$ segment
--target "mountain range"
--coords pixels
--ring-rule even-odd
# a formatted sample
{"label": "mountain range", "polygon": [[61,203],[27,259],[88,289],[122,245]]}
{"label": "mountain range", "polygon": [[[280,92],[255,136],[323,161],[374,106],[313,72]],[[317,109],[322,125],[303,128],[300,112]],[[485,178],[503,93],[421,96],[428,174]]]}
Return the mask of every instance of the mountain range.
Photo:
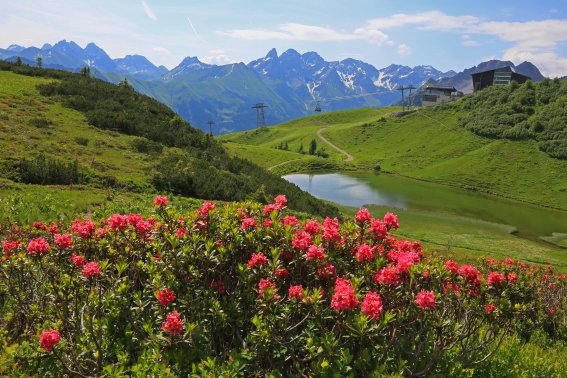
{"label": "mountain range", "polygon": [[123,58],[113,59],[102,49],[92,42],[81,48],[76,42],[63,40],[53,45],[45,43],[41,48],[12,45],[5,49],[0,49],[0,59],[15,60],[19,56],[24,64],[34,65],[37,57],[41,56],[43,66],[77,72],[84,66],[89,66],[95,76],[104,80],[117,83],[126,78],[137,91],[153,97],[169,106],[195,127],[208,130],[207,120],[215,121],[215,134],[255,128],[257,124],[256,110],[251,107],[257,103],[264,103],[266,125],[274,124],[313,113],[318,103],[324,111],[369,107],[380,107],[393,104],[400,101],[399,86],[412,85],[419,88],[426,83],[452,86],[466,93],[472,91],[471,73],[503,66],[513,66],[517,72],[526,74],[538,81],[544,78],[536,67],[528,61],[516,66],[512,62],[492,60],[458,73],[454,71],[443,72],[431,66],[423,65],[412,67],[393,64],[380,69],[362,61],[350,58],[339,61],[327,61],[315,52],[299,53],[291,48],[280,55],[273,48],[265,56],[245,64],[212,65],[202,62],[196,57],[188,57],[170,71],[165,66],[156,66],[142,55],[128,55]]}

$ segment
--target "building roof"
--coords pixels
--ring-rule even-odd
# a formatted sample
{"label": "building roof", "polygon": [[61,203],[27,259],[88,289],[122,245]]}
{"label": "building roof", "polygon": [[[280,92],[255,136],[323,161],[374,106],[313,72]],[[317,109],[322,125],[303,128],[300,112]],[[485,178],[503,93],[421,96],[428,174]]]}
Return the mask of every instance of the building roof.
{"label": "building roof", "polygon": [[473,76],[490,72],[497,71],[501,71],[503,70],[512,72],[516,74],[517,75],[525,77],[529,79],[533,79],[530,76],[526,75],[516,72],[515,68],[510,66],[501,66],[503,67],[498,67],[493,69],[482,71],[471,74],[471,76]]}
{"label": "building roof", "polygon": [[428,85],[423,89],[428,90],[434,90],[445,91],[449,91],[454,92],[458,90],[454,87],[441,86],[429,85]]}

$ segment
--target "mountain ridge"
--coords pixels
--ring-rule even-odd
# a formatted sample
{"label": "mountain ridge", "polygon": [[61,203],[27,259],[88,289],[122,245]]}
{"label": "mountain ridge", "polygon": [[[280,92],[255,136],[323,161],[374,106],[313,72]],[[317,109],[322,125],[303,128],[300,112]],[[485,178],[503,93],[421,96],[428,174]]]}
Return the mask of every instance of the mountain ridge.
{"label": "mountain ridge", "polygon": [[361,60],[349,58],[338,61],[327,61],[315,51],[309,51],[302,54],[293,49],[287,49],[280,56],[275,48],[269,50],[265,56],[246,63],[234,63],[226,65],[216,65],[203,62],[195,56],[187,56],[177,66],[170,70],[162,66],[158,67],[142,55],[128,55],[122,58],[113,59],[101,48],[91,41],[84,49],[74,42],[63,40],[53,45],[46,43],[41,48],[12,45],[7,49],[0,49],[0,59],[14,61],[19,55],[25,64],[33,64],[37,55],[42,57],[44,67],[60,69],[77,72],[86,65],[91,68],[91,73],[101,79],[115,83],[127,79],[137,91],[155,98],[171,107],[186,120],[202,130],[208,130],[207,121],[212,120],[216,121],[216,134],[249,129],[256,127],[256,113],[250,106],[263,101],[268,107],[265,112],[266,124],[274,124],[314,113],[318,100],[323,111],[328,111],[367,107],[382,107],[396,103],[401,99],[397,87],[412,85],[419,88],[427,83],[452,86],[465,92],[472,91],[471,73],[504,65],[515,67],[518,71],[535,77],[536,82],[544,77],[532,63],[525,62],[516,66],[511,62],[495,60],[484,62],[460,72],[451,71],[443,72],[429,65],[408,66],[393,64],[379,69]]}

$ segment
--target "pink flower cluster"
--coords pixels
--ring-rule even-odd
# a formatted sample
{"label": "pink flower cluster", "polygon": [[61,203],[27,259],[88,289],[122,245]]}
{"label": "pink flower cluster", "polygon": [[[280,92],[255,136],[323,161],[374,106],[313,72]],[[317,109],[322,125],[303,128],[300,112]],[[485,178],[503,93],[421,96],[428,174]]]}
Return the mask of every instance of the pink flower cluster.
{"label": "pink flower cluster", "polygon": [[72,235],[70,234],[65,234],[59,235],[61,234],[55,234],[54,237],[54,244],[58,247],[62,249],[69,249],[73,247]]}
{"label": "pink flower cluster", "polygon": [[331,307],[337,311],[348,310],[353,309],[358,306],[359,301],[355,294],[354,288],[352,287],[349,279],[338,277],[335,283],[334,293],[331,300]]}
{"label": "pink flower cluster", "polygon": [[307,253],[306,254],[306,259],[309,260],[316,260],[323,261],[325,258],[324,253],[324,249],[323,247],[319,247],[315,245],[311,245],[308,249]]}
{"label": "pink flower cluster", "polygon": [[270,281],[270,279],[261,279],[258,285],[258,293],[259,297],[263,296],[266,291],[271,291],[272,293],[272,298],[278,300],[280,297],[277,292],[277,288],[276,284]]}
{"label": "pink flower cluster", "polygon": [[168,198],[164,196],[157,195],[154,199],[154,203],[153,201],[154,207],[165,207],[168,203]]}
{"label": "pink flower cluster", "polygon": [[261,252],[257,253],[253,253],[252,256],[247,263],[248,268],[254,268],[258,266],[265,265],[267,262],[267,257]]}
{"label": "pink flower cluster", "polygon": [[75,232],[80,238],[85,239],[92,237],[96,229],[96,227],[95,223],[89,220],[82,220],[76,219],[72,225],[71,227],[71,231]]}
{"label": "pink flower cluster", "polygon": [[417,294],[415,302],[421,310],[431,309],[435,307],[435,292],[431,291],[422,290]]}
{"label": "pink flower cluster", "polygon": [[302,285],[293,285],[289,287],[288,291],[288,295],[289,299],[295,299],[300,301],[304,298]]}
{"label": "pink flower cluster", "polygon": [[165,321],[162,325],[162,329],[166,332],[171,336],[176,336],[181,334],[183,330],[183,321],[180,317],[180,312],[175,311],[168,314]]}
{"label": "pink flower cluster", "polygon": [[326,217],[323,223],[323,239],[329,242],[340,240],[341,237],[339,231],[339,222],[337,218],[332,218]]}
{"label": "pink flower cluster", "polygon": [[157,292],[157,298],[160,305],[167,305],[171,303],[175,300],[176,297],[174,291],[170,289],[166,288]]}
{"label": "pink flower cluster", "polygon": [[56,329],[51,329],[47,331],[43,331],[40,336],[39,343],[41,348],[48,352],[52,351],[53,347],[58,344],[60,340],[60,334],[58,330]]}
{"label": "pink flower cluster", "polygon": [[38,237],[31,240],[28,245],[28,253],[29,255],[33,255],[38,253],[40,254],[44,254],[48,252],[50,248],[50,246],[46,239],[42,237]]}
{"label": "pink flower cluster", "polygon": [[383,309],[382,298],[378,293],[374,292],[368,292],[363,300],[361,308],[361,312],[365,314],[369,317],[373,319],[379,319]]}
{"label": "pink flower cluster", "polygon": [[100,276],[100,265],[96,262],[89,262],[84,265],[84,266],[82,270],[82,275],[86,278],[92,278]]}

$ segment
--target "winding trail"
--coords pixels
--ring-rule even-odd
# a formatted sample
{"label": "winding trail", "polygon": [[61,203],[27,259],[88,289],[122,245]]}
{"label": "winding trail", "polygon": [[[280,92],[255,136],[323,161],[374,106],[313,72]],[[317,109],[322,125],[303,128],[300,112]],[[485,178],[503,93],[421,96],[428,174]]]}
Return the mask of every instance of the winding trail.
{"label": "winding trail", "polygon": [[345,155],[346,157],[345,162],[349,162],[354,160],[354,157],[346,151],[340,148],[331,142],[322,135],[322,131],[326,129],[331,126],[327,126],[322,128],[317,131],[317,136],[331,147],[337,151]]}
{"label": "winding trail", "polygon": [[298,158],[296,159],[288,160],[277,164],[267,168],[268,172],[269,171],[280,166],[296,161],[303,160],[306,158]]}

